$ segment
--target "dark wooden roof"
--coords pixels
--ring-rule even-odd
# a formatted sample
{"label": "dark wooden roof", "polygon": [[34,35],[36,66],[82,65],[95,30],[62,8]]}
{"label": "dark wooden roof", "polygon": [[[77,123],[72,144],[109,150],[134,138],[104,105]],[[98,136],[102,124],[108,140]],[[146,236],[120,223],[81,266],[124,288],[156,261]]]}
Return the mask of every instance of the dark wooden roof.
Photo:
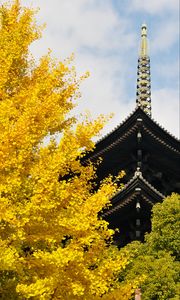
{"label": "dark wooden roof", "polygon": [[136,200],[141,193],[141,200],[147,202],[149,205],[151,211],[151,207],[156,203],[160,202],[165,196],[161,193],[155,188],[144,178],[143,177],[141,172],[137,171],[136,171],[134,176],[132,178],[124,187],[124,188],[119,191],[113,196],[111,200],[112,206],[109,207],[106,211],[102,213],[102,216],[105,217],[109,215],[111,215],[119,210],[124,207],[129,205],[131,202]]}
{"label": "dark wooden roof", "polygon": [[138,119],[142,119],[142,125],[145,132],[151,136],[159,143],[164,147],[175,153],[180,154],[180,141],[166,130],[162,127],[148,115],[139,107],[137,107],[124,121],[115,128],[96,143],[96,147],[92,154],[89,155],[91,161],[100,156],[104,153],[115,147],[118,144],[122,142],[126,139],[136,131],[138,127]]}
{"label": "dark wooden roof", "polygon": [[[85,165],[89,160],[94,163],[101,157],[102,161],[97,167],[97,186],[101,180],[110,174],[116,176],[120,170],[125,170],[126,174],[122,180],[124,184],[124,188],[116,193],[111,200],[111,206],[107,209],[101,212],[101,216],[109,222],[109,226],[114,229],[119,227],[120,233],[115,233],[114,240],[120,248],[136,238],[143,241],[145,233],[151,231],[151,209],[154,204],[161,201],[165,196],[175,192],[180,193],[180,141],[173,136],[164,129],[138,106],[133,113],[128,116],[128,118],[100,140],[96,144],[94,151],[86,155],[82,161]],[[136,206],[139,200],[142,208],[138,211]]]}
{"label": "dark wooden roof", "polygon": [[[110,224],[109,226],[114,229],[118,228],[120,233],[116,232],[114,236],[114,243],[121,247],[132,241],[137,239],[143,241],[146,232],[150,232],[151,228],[151,210],[153,205],[163,200],[164,195],[155,188],[143,177],[141,172],[137,171],[136,170],[135,174],[124,187],[123,189],[119,191],[112,197],[111,201],[112,205],[107,209],[102,212],[101,216]],[[139,209],[137,209],[137,203],[141,204],[140,205]],[[137,236],[137,232],[139,232],[139,237]]]}
{"label": "dark wooden roof", "polygon": [[[96,143],[95,150],[86,156],[84,162],[89,160],[95,162],[100,156],[103,160],[102,163],[98,166],[97,173],[99,181],[110,174],[117,175],[120,170],[125,170],[126,176],[124,179],[124,183],[128,182],[132,177],[138,166],[138,151],[140,151],[141,161],[141,170],[144,178],[150,182],[157,189],[162,193],[166,195],[173,191],[176,192],[180,192],[180,141],[169,133],[156,122],[139,107],[129,116],[129,117],[112,131]],[[140,131],[141,141],[138,141],[138,134]]]}

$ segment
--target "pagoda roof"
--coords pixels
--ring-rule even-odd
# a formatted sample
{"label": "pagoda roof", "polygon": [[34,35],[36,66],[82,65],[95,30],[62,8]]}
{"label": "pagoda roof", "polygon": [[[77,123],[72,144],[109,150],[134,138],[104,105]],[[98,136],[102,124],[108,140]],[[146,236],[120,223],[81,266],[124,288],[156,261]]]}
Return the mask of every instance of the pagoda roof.
{"label": "pagoda roof", "polygon": [[83,159],[83,164],[89,161],[96,162],[101,157],[102,161],[97,168],[97,182],[111,174],[116,176],[120,170],[125,170],[126,175],[123,179],[124,183],[131,179],[138,165],[140,160],[143,176],[152,184],[167,196],[171,191],[180,192],[180,141],[164,129],[145,112],[141,107],[137,107],[126,119],[113,130],[96,143],[94,151],[88,153]]}
{"label": "pagoda roof", "polygon": [[141,195],[141,199],[147,204],[151,207],[156,203],[160,202],[161,201],[166,197],[161,193],[154,187],[145,179],[140,171],[136,171],[134,175],[124,187],[113,196],[111,200],[112,206],[111,206],[101,214],[103,215],[101,216],[105,217],[109,216],[115,213],[116,213],[124,207],[129,205],[130,203],[134,201]]}
{"label": "pagoda roof", "polygon": [[146,113],[145,113],[141,107],[137,107],[127,118],[110,132],[99,140],[96,144],[95,150],[86,157],[86,159],[90,158],[91,161],[96,159],[101,156],[106,152],[110,150],[125,140],[131,135],[136,132],[141,123],[144,132],[161,145],[168,150],[175,153],[180,155],[180,141],[176,137],[171,134],[158,123],[153,119]]}

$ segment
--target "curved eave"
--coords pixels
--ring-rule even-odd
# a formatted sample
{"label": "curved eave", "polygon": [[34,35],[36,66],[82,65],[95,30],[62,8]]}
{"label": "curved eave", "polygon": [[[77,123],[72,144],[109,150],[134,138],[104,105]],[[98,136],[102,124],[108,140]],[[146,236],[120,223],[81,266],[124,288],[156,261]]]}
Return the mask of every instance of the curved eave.
{"label": "curved eave", "polygon": [[97,142],[95,146],[95,150],[91,153],[87,154],[85,160],[89,159],[92,160],[96,159],[119,144],[124,141],[131,135],[136,132],[139,125],[137,120],[142,120],[142,127],[145,133],[149,135],[164,147],[168,148],[169,150],[174,152],[180,155],[180,141],[172,135],[155,121],[139,107],[137,107],[124,121],[101,139]]}
{"label": "curved eave", "polygon": [[137,174],[139,175],[135,174],[134,176],[124,187],[124,188],[116,193],[111,200],[112,204],[106,211],[102,213],[102,216],[105,217],[111,215],[116,212],[120,210],[124,207],[126,206],[133,201],[140,195],[143,200],[143,201],[147,202],[150,206],[152,206],[156,203],[162,200],[162,199],[166,197],[156,189],[144,178],[143,177],[141,173]]}

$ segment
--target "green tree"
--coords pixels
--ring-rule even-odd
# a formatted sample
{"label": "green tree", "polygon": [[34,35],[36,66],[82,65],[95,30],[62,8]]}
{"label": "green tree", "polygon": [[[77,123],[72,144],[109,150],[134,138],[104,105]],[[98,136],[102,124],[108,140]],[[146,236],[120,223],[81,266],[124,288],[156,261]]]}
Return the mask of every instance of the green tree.
{"label": "green tree", "polygon": [[179,283],[179,275],[180,265],[178,260],[179,258],[180,240],[179,236],[180,230],[180,202],[179,204],[180,196],[177,194],[173,194],[168,197],[161,203],[156,204],[153,208],[152,223],[152,229],[151,233],[147,234],[145,238],[145,243],[133,242],[120,251],[128,251],[131,255],[131,262],[127,267],[124,273],[120,279],[125,282],[130,282],[136,278],[138,281],[138,278],[143,276],[144,280],[141,285],[142,293],[142,300],[162,300],[179,299],[180,294],[179,293],[180,288]]}
{"label": "green tree", "polygon": [[173,193],[172,195],[166,198],[162,204],[160,203],[156,204],[153,208],[152,229],[151,234],[147,235],[146,240],[149,247],[156,251],[163,250],[170,251],[172,256],[174,256],[177,261],[180,257],[180,195]]}

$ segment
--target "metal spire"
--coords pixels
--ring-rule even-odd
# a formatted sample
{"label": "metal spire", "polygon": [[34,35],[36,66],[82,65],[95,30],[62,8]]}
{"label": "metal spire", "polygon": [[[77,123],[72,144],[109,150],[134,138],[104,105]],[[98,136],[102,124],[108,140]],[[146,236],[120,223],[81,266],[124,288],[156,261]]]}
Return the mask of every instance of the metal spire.
{"label": "metal spire", "polygon": [[147,31],[147,27],[144,23],[141,28],[141,39],[140,52],[138,60],[137,81],[137,95],[136,102],[137,106],[140,106],[147,114],[151,116],[151,90],[150,69],[150,59],[148,55]]}

